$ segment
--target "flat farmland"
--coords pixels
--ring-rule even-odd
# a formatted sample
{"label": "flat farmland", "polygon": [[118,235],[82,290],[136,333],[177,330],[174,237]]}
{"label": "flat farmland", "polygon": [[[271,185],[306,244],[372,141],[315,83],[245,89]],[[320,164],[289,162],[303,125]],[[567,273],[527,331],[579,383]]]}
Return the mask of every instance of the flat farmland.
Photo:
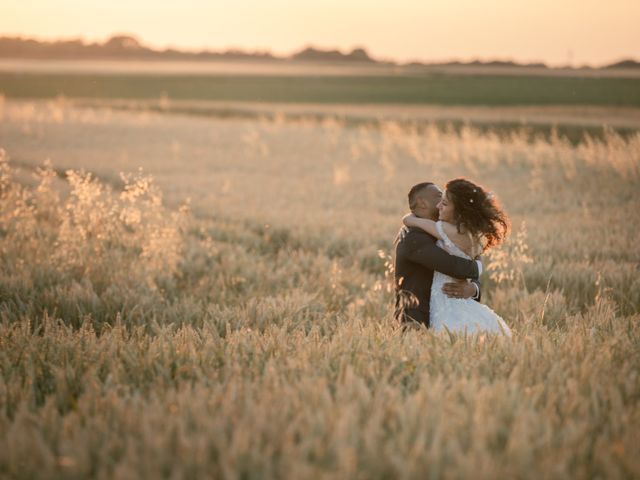
{"label": "flat farmland", "polygon": [[145,76],[135,75],[37,74],[1,73],[0,78],[0,90],[9,98],[48,98],[59,96],[92,98],[154,99],[163,96],[178,100],[193,99],[233,101],[309,103],[383,103],[458,105],[589,105],[640,106],[640,78],[576,78],[554,77],[443,75],[353,76],[344,77],[332,76],[249,76],[229,75],[203,76],[159,75]]}

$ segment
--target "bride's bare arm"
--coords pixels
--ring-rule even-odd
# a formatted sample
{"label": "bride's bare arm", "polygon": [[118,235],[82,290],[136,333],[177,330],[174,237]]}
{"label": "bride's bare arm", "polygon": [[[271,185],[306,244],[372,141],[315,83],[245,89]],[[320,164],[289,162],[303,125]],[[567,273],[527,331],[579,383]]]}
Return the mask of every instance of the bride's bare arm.
{"label": "bride's bare arm", "polygon": [[[453,243],[473,258],[477,257],[481,251],[476,248],[476,246],[467,235],[459,233],[456,226],[447,222],[441,222],[442,228],[445,233]],[[416,227],[421,229],[438,239],[442,238],[436,227],[436,222],[432,220],[417,217],[411,213],[403,216],[403,223],[408,227]]]}
{"label": "bride's bare arm", "polygon": [[412,213],[403,216],[403,223],[408,227],[415,227],[420,228],[428,233],[433,236],[439,239],[441,238],[436,228],[436,222],[432,220],[428,219],[420,218],[416,216]]}

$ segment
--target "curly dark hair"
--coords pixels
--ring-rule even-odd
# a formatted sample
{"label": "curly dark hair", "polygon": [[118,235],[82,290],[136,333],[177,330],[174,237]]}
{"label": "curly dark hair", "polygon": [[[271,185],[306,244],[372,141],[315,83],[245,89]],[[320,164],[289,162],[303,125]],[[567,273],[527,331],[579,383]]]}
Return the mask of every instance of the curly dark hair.
{"label": "curly dark hair", "polygon": [[462,226],[474,236],[483,238],[487,241],[483,246],[483,251],[498,245],[503,242],[510,230],[510,222],[509,218],[499,205],[493,194],[489,194],[484,188],[463,178],[458,178],[447,182],[446,187],[446,195],[453,205],[455,213],[455,223],[459,233]]}

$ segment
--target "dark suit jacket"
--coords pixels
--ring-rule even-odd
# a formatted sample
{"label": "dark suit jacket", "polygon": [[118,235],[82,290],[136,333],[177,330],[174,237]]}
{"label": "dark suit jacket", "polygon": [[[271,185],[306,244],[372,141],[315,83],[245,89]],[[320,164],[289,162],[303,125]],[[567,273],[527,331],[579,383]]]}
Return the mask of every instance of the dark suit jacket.
{"label": "dark suit jacket", "polygon": [[395,242],[395,288],[396,294],[395,315],[403,324],[415,321],[429,326],[429,319],[430,297],[434,271],[438,271],[455,278],[465,279],[469,278],[478,283],[478,267],[475,261],[451,255],[436,245],[436,238],[418,228],[410,228],[404,238],[399,234]]}

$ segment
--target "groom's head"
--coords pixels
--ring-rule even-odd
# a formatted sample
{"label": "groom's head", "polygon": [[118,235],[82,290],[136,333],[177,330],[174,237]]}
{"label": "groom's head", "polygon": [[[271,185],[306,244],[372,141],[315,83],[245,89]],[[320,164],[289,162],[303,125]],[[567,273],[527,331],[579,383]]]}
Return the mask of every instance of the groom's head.
{"label": "groom's head", "polygon": [[413,186],[410,190],[408,196],[409,206],[412,213],[419,217],[435,220],[438,220],[438,211],[437,206],[442,197],[442,190],[436,185],[431,182],[424,182]]}

